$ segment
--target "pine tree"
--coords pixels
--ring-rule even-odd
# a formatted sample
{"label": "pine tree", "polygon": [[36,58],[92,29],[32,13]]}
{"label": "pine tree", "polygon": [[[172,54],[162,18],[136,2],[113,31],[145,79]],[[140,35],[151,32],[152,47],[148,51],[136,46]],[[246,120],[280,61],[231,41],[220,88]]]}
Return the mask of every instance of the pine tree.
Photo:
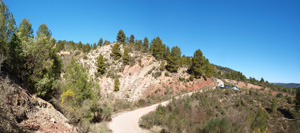
{"label": "pine tree", "polygon": [[177,46],[173,47],[172,48],[171,55],[169,56],[167,56],[167,64],[166,69],[170,72],[177,72],[177,71],[179,67],[179,61],[181,54],[180,48]]}
{"label": "pine tree", "polygon": [[164,53],[163,49],[163,45],[162,40],[158,37],[157,37],[153,39],[151,43],[152,43],[152,55],[157,59],[162,59],[163,57],[163,53]]}
{"label": "pine tree", "polygon": [[208,59],[206,59],[205,64],[205,76],[209,77],[213,77],[211,76],[215,75],[215,73],[214,66],[210,64]]}
{"label": "pine tree", "polygon": [[199,49],[195,51],[194,56],[192,59],[192,64],[190,68],[191,73],[196,77],[194,78],[200,78],[204,72],[205,66],[204,67],[205,59],[203,56],[203,54],[201,50]]}
{"label": "pine tree", "polygon": [[24,57],[22,55],[21,41],[15,33],[14,33],[11,40],[10,41],[8,47],[9,59],[6,61],[9,63],[7,63],[9,67],[9,71],[10,70],[15,74],[19,74],[19,73],[22,69],[22,68],[24,61]]}
{"label": "pine tree", "polygon": [[260,83],[264,83],[265,82],[263,78],[263,76],[260,81]]}
{"label": "pine tree", "polygon": [[147,52],[149,48],[149,41],[147,37],[145,37],[144,40],[143,47],[143,51]]}
{"label": "pine tree", "polygon": [[122,31],[124,30],[119,30],[117,37],[117,41],[121,43],[124,43],[126,38],[126,36],[124,32]]}
{"label": "pine tree", "polygon": [[130,35],[129,44],[134,44],[134,40],[135,38],[133,34]]}
{"label": "pine tree", "polygon": [[169,46],[167,46],[165,50],[164,58],[167,60],[169,60],[170,56],[171,56],[171,52]]}
{"label": "pine tree", "polygon": [[97,47],[95,42],[93,45],[93,49],[96,49]]}
{"label": "pine tree", "polygon": [[129,63],[129,51],[127,47],[125,47],[124,52],[122,57],[123,61],[123,63],[124,65],[128,65]]}
{"label": "pine tree", "polygon": [[277,111],[277,102],[276,98],[272,101],[271,112],[274,113]]}
{"label": "pine tree", "polygon": [[101,37],[100,40],[99,39],[97,46],[99,46],[97,47],[102,46],[103,42],[103,39]]}
{"label": "pine tree", "polygon": [[102,54],[100,53],[98,57],[97,58],[96,67],[97,65],[97,73],[101,75],[103,75],[106,71],[106,67],[105,60]]}
{"label": "pine tree", "polygon": [[[7,42],[12,37],[14,32],[16,31],[16,27],[15,20],[13,15],[9,10],[9,8],[5,5],[3,1],[1,0],[0,3],[0,40],[1,44],[3,42]],[[0,46],[1,50],[2,44]],[[3,51],[0,51],[1,52]]]}
{"label": "pine tree", "polygon": [[37,37],[39,38],[43,36],[46,36],[48,39],[49,41],[52,35],[52,32],[51,31],[47,26],[46,24],[41,24],[38,29],[37,32]]}
{"label": "pine tree", "polygon": [[143,46],[141,45],[143,45],[142,40],[136,40],[135,48],[137,51],[141,51]]}
{"label": "pine tree", "polygon": [[112,59],[117,60],[121,58],[120,48],[120,44],[118,43],[116,43],[113,47],[111,51],[111,54],[110,55],[114,58]]}
{"label": "pine tree", "polygon": [[119,91],[119,80],[120,79],[116,78],[114,84],[114,91]]}
{"label": "pine tree", "polygon": [[24,18],[20,24],[19,25],[18,33],[19,33],[21,39],[25,41],[28,41],[29,38],[33,38],[33,32],[32,25],[29,21],[28,19]]}
{"label": "pine tree", "polygon": [[83,49],[83,45],[81,41],[79,41],[78,45],[78,49]]}

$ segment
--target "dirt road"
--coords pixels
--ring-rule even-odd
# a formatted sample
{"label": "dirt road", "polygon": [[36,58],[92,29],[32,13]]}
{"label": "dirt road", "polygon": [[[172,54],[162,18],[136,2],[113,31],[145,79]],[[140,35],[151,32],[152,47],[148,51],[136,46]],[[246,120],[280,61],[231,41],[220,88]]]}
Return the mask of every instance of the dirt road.
{"label": "dirt road", "polygon": [[[138,123],[140,118],[144,115],[145,115],[152,111],[155,111],[158,105],[161,104],[162,106],[166,106],[171,100],[167,100],[169,101],[166,101],[149,106],[138,109],[132,111],[126,112],[121,113],[114,116],[113,115],[112,121],[111,121],[108,126],[110,130],[111,129],[113,133],[146,133],[150,131],[146,130],[145,130],[139,127]],[[195,92],[192,92],[182,95],[181,96],[194,94],[193,93]],[[199,91],[202,92],[202,90]],[[176,97],[177,98],[180,96]]]}

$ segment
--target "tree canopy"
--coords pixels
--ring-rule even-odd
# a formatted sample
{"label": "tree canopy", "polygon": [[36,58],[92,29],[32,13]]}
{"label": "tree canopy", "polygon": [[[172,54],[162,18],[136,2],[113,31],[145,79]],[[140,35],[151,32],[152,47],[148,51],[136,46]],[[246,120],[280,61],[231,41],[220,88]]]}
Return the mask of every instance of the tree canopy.
{"label": "tree canopy", "polygon": [[103,40],[104,39],[100,38],[97,44],[97,46],[102,46],[103,42]]}
{"label": "tree canopy", "polygon": [[135,38],[133,34],[130,35],[129,44],[134,44],[134,42]]}
{"label": "tree canopy", "polygon": [[33,32],[34,32],[32,28],[32,25],[28,19],[24,18],[19,25],[18,31],[19,33],[20,38],[26,41],[28,41],[28,38],[33,38],[34,36],[33,37]]}
{"label": "tree canopy", "polygon": [[201,50],[199,49],[195,51],[192,61],[192,64],[190,68],[191,73],[196,77],[194,78],[199,78],[203,75],[205,67],[204,65],[205,63],[205,57],[204,59],[203,54]]}
{"label": "tree canopy", "polygon": [[124,30],[119,30],[117,37],[117,41],[121,43],[124,43],[126,38],[126,36],[124,32],[122,31]]}
{"label": "tree canopy", "polygon": [[37,36],[38,38],[44,36],[48,38],[50,41],[50,39],[52,35],[52,34],[51,30],[48,28],[46,24],[41,24],[38,29],[37,32]]}

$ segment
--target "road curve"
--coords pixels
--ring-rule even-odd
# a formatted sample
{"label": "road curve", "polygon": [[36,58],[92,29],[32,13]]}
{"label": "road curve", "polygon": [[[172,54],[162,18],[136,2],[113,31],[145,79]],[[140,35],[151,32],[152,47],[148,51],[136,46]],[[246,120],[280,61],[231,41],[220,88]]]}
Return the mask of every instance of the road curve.
{"label": "road curve", "polygon": [[[159,104],[163,105],[161,106],[165,106],[172,100],[167,100],[169,101],[166,101],[149,106],[141,108],[131,111],[127,112],[123,112],[113,116],[112,120],[108,125],[109,129],[111,129],[113,133],[147,133],[150,131],[140,128],[138,124],[139,120],[142,116],[147,114],[152,111],[155,111]],[[192,92],[182,95],[181,96],[194,94],[193,93],[195,92]],[[178,98],[180,96],[178,96],[174,98]],[[202,92],[201,89],[200,92]]]}

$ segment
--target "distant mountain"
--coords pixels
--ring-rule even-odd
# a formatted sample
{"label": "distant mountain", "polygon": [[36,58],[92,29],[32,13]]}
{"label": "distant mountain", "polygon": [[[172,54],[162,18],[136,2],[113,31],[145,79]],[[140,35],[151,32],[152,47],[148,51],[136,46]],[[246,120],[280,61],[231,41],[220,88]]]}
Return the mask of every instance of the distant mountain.
{"label": "distant mountain", "polygon": [[285,87],[292,88],[296,88],[300,87],[300,83],[273,83],[273,84]]}

